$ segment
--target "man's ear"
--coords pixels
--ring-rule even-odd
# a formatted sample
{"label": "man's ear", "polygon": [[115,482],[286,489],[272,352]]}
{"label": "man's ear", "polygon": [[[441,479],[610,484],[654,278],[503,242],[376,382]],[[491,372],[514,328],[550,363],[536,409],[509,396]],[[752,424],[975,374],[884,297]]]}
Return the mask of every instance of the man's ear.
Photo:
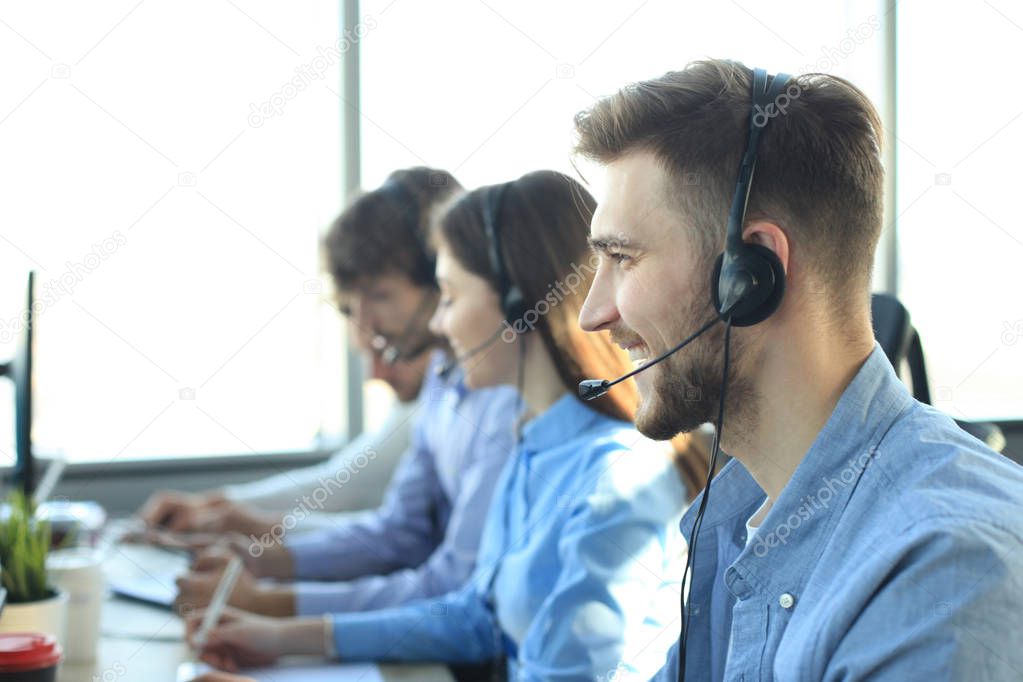
{"label": "man's ear", "polygon": [[744,242],[762,245],[774,252],[778,257],[786,274],[786,276],[789,272],[790,245],[787,233],[775,223],[767,221],[757,221],[750,224],[745,228],[743,238]]}

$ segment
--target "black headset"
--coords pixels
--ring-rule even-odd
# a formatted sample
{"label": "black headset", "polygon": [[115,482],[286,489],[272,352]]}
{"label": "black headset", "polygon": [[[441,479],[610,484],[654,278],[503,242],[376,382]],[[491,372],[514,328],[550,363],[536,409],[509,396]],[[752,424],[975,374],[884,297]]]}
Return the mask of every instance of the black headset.
{"label": "black headset", "polygon": [[722,317],[730,321],[732,326],[741,327],[754,325],[768,318],[780,305],[785,289],[785,272],[778,256],[764,245],[744,243],[742,235],[753,177],[755,172],[759,139],[769,120],[779,114],[776,101],[786,88],[791,76],[781,73],[771,78],[764,69],[753,69],[751,114],[746,148],[743,154],[728,219],[725,251],[717,258],[712,277],[711,288],[715,307]]}
{"label": "black headset", "polygon": [[376,191],[386,196],[392,204],[398,207],[401,214],[400,222],[418,248],[418,256],[410,277],[414,282],[427,284],[436,288],[435,271],[435,257],[428,245],[421,228],[422,218],[422,212],[419,199],[399,180],[395,178],[390,178]]}
{"label": "black headset", "polygon": [[753,73],[752,98],[749,135],[740,165],[737,183],[728,219],[725,250],[716,260],[711,283],[711,290],[716,316],[678,344],[641,366],[612,380],[590,379],[579,382],[578,393],[583,400],[591,400],[604,395],[610,388],[665,360],[692,342],[720,322],[725,322],[730,326],[750,326],[765,320],[779,307],[785,291],[785,272],[778,256],[765,246],[744,243],[742,237],[750,191],[755,169],[759,138],[769,120],[779,113],[776,101],[785,89],[790,76],[780,73],[771,80],[764,69],[755,69]]}
{"label": "black headset", "polygon": [[[413,282],[426,284],[436,290],[435,269],[435,257],[428,245],[421,229],[422,213],[419,200],[400,180],[391,177],[376,191],[388,198],[390,202],[398,208],[401,215],[400,222],[418,248],[418,254],[410,276]],[[419,330],[422,319],[432,313],[433,305],[430,294],[426,294],[400,334],[394,339],[388,339],[380,335],[375,336],[374,343],[379,342],[383,347],[378,349],[385,364],[392,365],[401,360],[415,360],[434,345],[435,340],[430,333],[418,339],[412,338]],[[417,340],[416,346],[407,347],[410,340]]]}
{"label": "black headset", "polygon": [[512,282],[501,254],[500,231],[500,214],[505,194],[511,182],[488,187],[484,192],[483,225],[488,243],[488,255],[491,269],[497,280],[498,292],[505,321],[510,325],[523,318],[529,308],[520,288]]}
{"label": "black headset", "polygon": [[[723,376],[714,444],[703,494],[694,520],[682,583],[695,572],[696,548],[709,498],[711,483],[720,449],[729,365],[729,347],[731,327],[751,326],[763,321],[776,311],[783,299],[785,288],[785,272],[778,256],[766,246],[744,243],[742,237],[751,187],[756,165],[759,139],[771,118],[779,114],[777,101],[786,88],[791,76],[779,73],[771,79],[764,69],[753,69],[750,124],[746,147],[741,160],[736,187],[728,218],[725,250],[716,260],[711,285],[711,293],[717,315],[681,342],[643,365],[613,380],[590,379],[579,382],[578,393],[583,400],[591,400],[602,396],[613,386],[663,361],[689,344],[720,322],[725,322]],[[678,682],[684,682],[691,601],[681,603],[682,625],[679,639]]]}
{"label": "black headset", "polygon": [[[729,347],[731,326],[752,326],[766,319],[778,309],[785,291],[785,272],[778,256],[765,246],[743,242],[742,235],[753,177],[755,172],[759,139],[771,118],[779,114],[777,100],[786,88],[791,76],[781,73],[771,78],[764,69],[753,69],[750,124],[746,147],[741,160],[735,192],[729,214],[725,250],[717,259],[711,284],[712,295],[720,320],[726,323],[724,342],[724,372],[714,444],[703,494],[694,520],[682,583],[694,584],[696,548],[710,496],[710,488],[720,448],[729,366]],[[682,603],[682,626],[679,639],[677,679],[682,682],[686,679],[687,645],[692,598],[690,593],[690,600]],[[714,321],[682,343],[676,349],[692,340],[711,325]]]}
{"label": "black headset", "polygon": [[[505,193],[512,183],[508,182],[478,190],[482,201],[482,221],[487,244],[487,251],[490,268],[496,279],[501,308],[505,323],[514,329],[515,322],[522,319],[529,309],[520,288],[512,282],[501,254],[499,219]],[[489,348],[500,339],[506,330],[503,326],[499,326],[489,338],[460,356],[451,358],[437,369],[438,376],[446,379],[459,364],[464,362]],[[521,374],[523,365],[520,357],[520,376],[519,383],[521,391],[522,378]],[[520,346],[520,353],[524,353],[524,346]]]}

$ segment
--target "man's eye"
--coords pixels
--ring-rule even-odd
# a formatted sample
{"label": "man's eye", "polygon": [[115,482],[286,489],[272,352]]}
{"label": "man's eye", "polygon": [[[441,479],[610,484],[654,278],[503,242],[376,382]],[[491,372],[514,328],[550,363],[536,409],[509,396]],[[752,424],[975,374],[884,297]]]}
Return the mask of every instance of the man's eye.
{"label": "man's eye", "polygon": [[366,301],[376,303],[384,303],[392,299],[394,294],[393,289],[387,286],[368,286],[362,290],[362,295]]}
{"label": "man's eye", "polygon": [[622,253],[616,252],[610,252],[606,254],[608,258],[618,264],[624,263],[630,260],[630,256]]}

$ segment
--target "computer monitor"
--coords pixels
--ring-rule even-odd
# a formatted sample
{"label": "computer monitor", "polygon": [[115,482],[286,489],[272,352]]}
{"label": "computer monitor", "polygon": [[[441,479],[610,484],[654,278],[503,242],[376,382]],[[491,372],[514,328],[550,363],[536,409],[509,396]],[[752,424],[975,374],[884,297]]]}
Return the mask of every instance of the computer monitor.
{"label": "computer monitor", "polygon": [[32,414],[32,371],[33,367],[34,287],[35,272],[29,272],[24,314],[17,320],[21,323],[15,355],[9,363],[0,365],[0,374],[5,375],[13,381],[15,389],[15,431],[16,461],[13,473],[13,479],[29,496],[34,489],[34,468],[31,438]]}

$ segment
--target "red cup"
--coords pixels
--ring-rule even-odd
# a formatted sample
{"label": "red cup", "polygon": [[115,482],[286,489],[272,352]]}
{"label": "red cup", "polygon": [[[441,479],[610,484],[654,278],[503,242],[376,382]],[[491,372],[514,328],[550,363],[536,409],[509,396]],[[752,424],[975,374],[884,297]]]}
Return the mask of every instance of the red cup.
{"label": "red cup", "polygon": [[58,665],[62,659],[62,651],[54,636],[48,635],[25,633],[0,634],[0,682],[55,682]]}

